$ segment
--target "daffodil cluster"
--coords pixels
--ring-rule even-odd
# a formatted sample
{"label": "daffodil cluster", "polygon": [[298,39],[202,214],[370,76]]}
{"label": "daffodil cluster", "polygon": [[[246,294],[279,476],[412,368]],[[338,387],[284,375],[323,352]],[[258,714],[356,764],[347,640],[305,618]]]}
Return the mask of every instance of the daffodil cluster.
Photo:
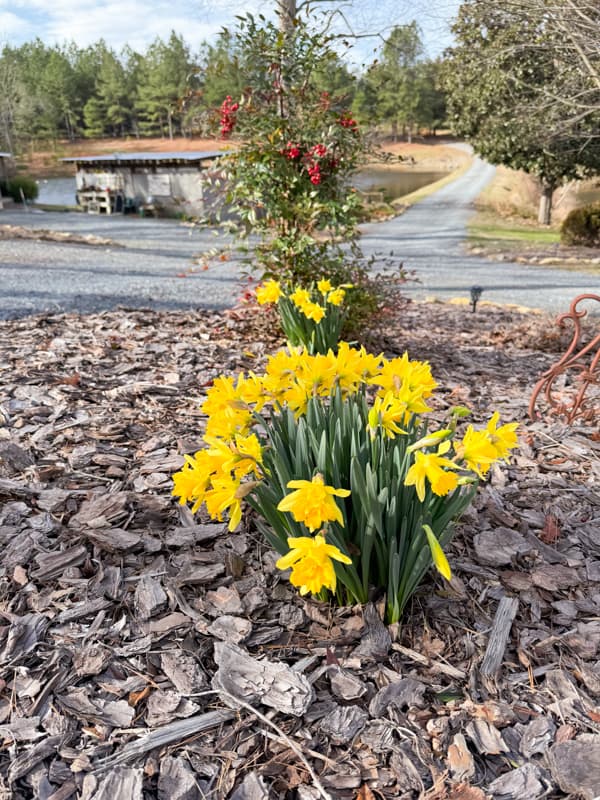
{"label": "daffodil cluster", "polygon": [[326,353],[337,346],[345,316],[343,306],[347,290],[352,288],[351,283],[334,287],[328,279],[323,278],[309,288],[299,286],[286,289],[277,281],[271,279],[260,285],[256,291],[257,302],[261,305],[277,304],[282,328],[291,346],[304,346],[309,353]]}
{"label": "daffodil cluster", "polygon": [[187,458],[183,469],[174,476],[173,494],[197,511],[203,503],[213,519],[228,514],[230,531],[241,521],[243,498],[258,513],[257,526],[281,555],[277,567],[291,570],[290,580],[302,593],[333,594],[340,602],[365,601],[373,585],[387,589],[388,620],[396,620],[432,562],[447,580],[451,571],[443,549],[452,536],[452,524],[471,501],[477,484],[497,461],[506,460],[517,443],[516,423],[501,424],[497,411],[484,427],[459,430],[468,409],[452,409],[446,425],[434,431],[425,421],[437,385],[426,362],[410,360],[407,354],[389,360],[341,342],[336,353],[314,354],[293,347],[269,357],[264,373],[218,378],[209,390],[202,408],[207,417],[204,449]]}

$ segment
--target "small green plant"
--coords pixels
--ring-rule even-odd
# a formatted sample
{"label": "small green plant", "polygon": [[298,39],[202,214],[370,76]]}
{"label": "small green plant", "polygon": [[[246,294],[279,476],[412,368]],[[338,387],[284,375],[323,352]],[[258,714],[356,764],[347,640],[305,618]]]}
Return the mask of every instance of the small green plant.
{"label": "small green plant", "polygon": [[5,184],[6,188],[5,192],[7,196],[11,197],[16,202],[22,202],[23,198],[26,200],[35,200],[38,196],[39,191],[37,182],[32,178],[26,175],[11,177]]}
{"label": "small green plant", "polygon": [[484,429],[476,430],[470,425],[459,435],[458,422],[469,410],[454,408],[444,429],[430,430],[423,415],[430,411],[429,398],[437,385],[426,362],[412,361],[405,355],[388,361],[340,342],[337,354],[310,355],[300,349],[280,352],[270,358],[264,376],[219,377],[208,391],[203,410],[208,416],[204,449],[187,458],[184,468],[174,476],[173,494],[197,511],[203,503],[213,519],[228,511],[230,531],[241,522],[243,499],[257,512],[256,526],[281,556],[276,566],[292,570],[290,580],[301,591],[344,604],[367,601],[373,590],[385,590],[388,622],[396,622],[432,563],[447,580],[451,571],[443,549],[452,537],[454,522],[471,502],[478,482],[494,462],[506,458],[516,443],[516,422],[500,426],[497,412]]}
{"label": "small green plant", "polygon": [[561,244],[569,246],[573,246],[596,247],[600,246],[600,203],[596,203],[577,208],[570,212],[561,225]]}
{"label": "small green plant", "polygon": [[321,279],[316,286],[312,285],[308,289],[298,286],[285,290],[276,280],[269,280],[257,288],[256,297],[259,305],[272,304],[277,305],[281,325],[288,342],[292,347],[303,346],[309,354],[325,354],[330,350],[336,351],[345,316],[343,305],[347,289],[353,289],[351,284],[334,287],[328,279]]}

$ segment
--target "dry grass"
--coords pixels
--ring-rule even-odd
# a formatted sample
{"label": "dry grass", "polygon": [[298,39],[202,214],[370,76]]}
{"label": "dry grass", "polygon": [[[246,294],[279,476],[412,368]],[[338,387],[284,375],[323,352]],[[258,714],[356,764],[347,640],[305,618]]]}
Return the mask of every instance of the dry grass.
{"label": "dry grass", "polygon": [[[400,156],[408,162],[417,164],[419,169],[435,171],[453,171],[471,160],[469,154],[442,140],[426,142],[414,142],[410,144],[403,142],[394,142],[386,140],[380,143],[381,149],[394,155]],[[401,164],[403,169],[407,164]]]}
{"label": "dry grass", "polygon": [[72,164],[61,163],[62,158],[90,155],[136,152],[182,152],[220,150],[233,147],[232,143],[216,139],[190,138],[179,138],[171,140],[167,138],[147,138],[139,139],[131,137],[127,139],[115,138],[80,140],[76,142],[60,141],[53,144],[45,143],[41,144],[39,149],[35,149],[19,157],[18,161],[20,168],[36,177],[67,176],[73,174],[74,168]]}
{"label": "dry grass", "polygon": [[[76,142],[60,141],[53,143],[40,143],[39,148],[31,150],[20,157],[18,161],[21,171],[32,174],[37,178],[72,175],[73,169],[72,165],[62,163],[60,159],[77,156],[107,154],[117,152],[123,153],[139,151],[146,152],[183,152],[213,150],[221,150],[235,147],[235,142],[218,139],[192,138],[147,138],[139,139],[131,137],[127,139],[113,138],[81,140]],[[445,143],[412,143],[384,141],[381,145],[384,151],[402,156],[405,162],[397,164],[399,169],[405,169],[408,164],[413,164],[424,170],[441,171],[452,171],[456,169],[468,159],[468,155]]]}

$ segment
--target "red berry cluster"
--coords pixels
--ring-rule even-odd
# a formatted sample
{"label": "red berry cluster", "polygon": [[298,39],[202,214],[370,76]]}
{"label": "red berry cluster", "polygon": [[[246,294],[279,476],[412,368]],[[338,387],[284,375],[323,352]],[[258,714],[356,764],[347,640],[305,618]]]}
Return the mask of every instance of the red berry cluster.
{"label": "red berry cluster", "polygon": [[349,112],[341,114],[339,121],[341,126],[348,129],[352,132],[357,132],[358,128],[358,123],[354,120]]}
{"label": "red berry cluster", "polygon": [[327,149],[325,145],[321,144],[317,144],[310,148],[304,158],[308,174],[313,185],[319,185],[322,180],[321,164],[318,159],[322,159],[327,153]]}
{"label": "red berry cluster", "polygon": [[225,139],[229,137],[235,125],[236,119],[236,113],[239,107],[239,103],[232,103],[232,96],[227,96],[223,102],[220,109],[221,115],[220,121],[221,131],[221,137]]}
{"label": "red berry cluster", "polygon": [[290,160],[296,160],[300,158],[301,154],[300,147],[296,144],[290,141],[288,141],[287,145],[280,151],[284,156]]}

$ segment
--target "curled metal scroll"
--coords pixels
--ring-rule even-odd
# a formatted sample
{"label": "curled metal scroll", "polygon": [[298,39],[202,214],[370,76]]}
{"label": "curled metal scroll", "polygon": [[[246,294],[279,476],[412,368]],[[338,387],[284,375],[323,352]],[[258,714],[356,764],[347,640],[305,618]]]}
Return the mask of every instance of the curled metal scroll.
{"label": "curled metal scroll", "polygon": [[[587,300],[600,301],[600,295],[592,294],[581,294],[573,300],[568,311],[557,318],[558,327],[563,327],[567,321],[573,324],[573,333],[570,345],[559,361],[544,373],[534,388],[529,405],[529,414],[531,419],[535,419],[535,406],[539,396],[542,393],[552,412],[558,416],[565,417],[567,422],[571,423],[578,418],[585,422],[600,423],[600,398],[591,395],[589,387],[600,387],[600,332],[586,344],[581,344],[582,334],[581,321],[587,314],[587,309],[578,309],[579,304]],[[554,383],[559,376],[570,370],[574,372],[573,393],[558,393]]]}

